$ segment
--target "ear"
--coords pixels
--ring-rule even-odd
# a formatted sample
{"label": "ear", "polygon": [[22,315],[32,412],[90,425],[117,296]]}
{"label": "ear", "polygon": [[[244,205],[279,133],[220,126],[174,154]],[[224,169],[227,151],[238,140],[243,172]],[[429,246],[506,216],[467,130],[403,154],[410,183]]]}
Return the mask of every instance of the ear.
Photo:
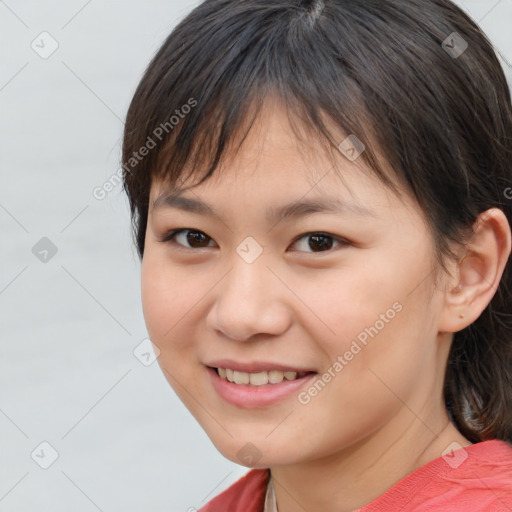
{"label": "ear", "polygon": [[439,318],[438,331],[443,332],[457,332],[468,326],[478,318],[494,296],[511,252],[511,228],[504,213],[499,208],[492,208],[480,214],[473,225],[473,234],[464,251],[463,256],[456,264],[454,278],[449,280],[445,293],[443,309]]}

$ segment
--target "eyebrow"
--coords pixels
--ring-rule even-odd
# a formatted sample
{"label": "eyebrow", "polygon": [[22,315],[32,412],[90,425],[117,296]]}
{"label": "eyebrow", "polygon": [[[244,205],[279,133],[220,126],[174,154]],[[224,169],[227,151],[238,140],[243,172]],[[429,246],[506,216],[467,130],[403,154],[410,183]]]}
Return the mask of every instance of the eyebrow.
{"label": "eyebrow", "polygon": [[[276,208],[270,208],[267,212],[266,218],[269,223],[276,224],[286,219],[302,217],[316,213],[336,213],[341,214],[349,212],[361,216],[366,216],[377,217],[376,213],[354,201],[341,200],[335,197],[329,196],[316,199],[301,200],[280,206]],[[197,214],[215,216],[222,220],[222,216],[210,205],[202,200],[186,197],[179,192],[163,193],[153,202],[152,211],[164,208],[175,208]]]}

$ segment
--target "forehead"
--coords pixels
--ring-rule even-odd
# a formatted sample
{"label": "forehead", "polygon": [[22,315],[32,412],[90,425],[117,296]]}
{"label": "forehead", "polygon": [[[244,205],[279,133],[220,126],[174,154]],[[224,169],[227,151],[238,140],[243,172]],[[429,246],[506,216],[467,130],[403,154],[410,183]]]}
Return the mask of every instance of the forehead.
{"label": "forehead", "polygon": [[[246,199],[250,196],[256,196],[260,202],[282,204],[288,201],[297,203],[296,209],[307,208],[320,210],[320,206],[313,203],[323,202],[326,210],[344,209],[353,213],[376,215],[379,205],[388,204],[391,192],[365,164],[362,157],[347,158],[345,142],[341,151],[326,142],[307,125],[291,119],[289,111],[280,102],[270,98],[263,105],[240,143],[234,140],[213,175],[200,185],[195,185],[201,175],[199,168],[178,186],[171,189],[164,180],[152,180],[150,210],[166,205],[177,206],[190,211],[200,212],[208,207],[206,198],[211,198],[213,202],[232,203],[241,195]],[[348,135],[335,126],[329,126],[334,139],[342,142],[347,140]],[[290,208],[286,211],[274,212],[274,217],[291,212]]]}

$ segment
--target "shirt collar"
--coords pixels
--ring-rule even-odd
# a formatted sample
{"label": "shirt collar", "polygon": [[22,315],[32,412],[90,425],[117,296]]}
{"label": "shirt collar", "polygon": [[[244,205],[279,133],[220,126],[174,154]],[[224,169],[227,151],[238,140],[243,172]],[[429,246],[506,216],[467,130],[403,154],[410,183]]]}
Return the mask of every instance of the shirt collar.
{"label": "shirt collar", "polygon": [[270,475],[267,487],[265,500],[263,512],[278,512],[273,483],[272,477]]}

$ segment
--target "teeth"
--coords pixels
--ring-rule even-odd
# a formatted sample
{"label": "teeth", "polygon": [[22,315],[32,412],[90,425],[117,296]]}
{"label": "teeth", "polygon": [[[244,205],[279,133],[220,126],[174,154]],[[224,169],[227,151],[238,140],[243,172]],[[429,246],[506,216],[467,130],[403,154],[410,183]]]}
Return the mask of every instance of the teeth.
{"label": "teeth", "polygon": [[269,376],[268,372],[258,372],[260,373],[256,373],[246,374],[249,376],[250,380],[250,384],[255,386],[259,386],[268,384],[269,380]]}
{"label": "teeth", "polygon": [[301,377],[305,375],[305,373],[299,373],[292,371],[288,371],[284,372],[276,370],[253,373],[241,372],[223,368],[217,368],[219,376],[225,380],[237,384],[246,385],[261,386],[269,384],[278,384],[285,380],[290,381]]}
{"label": "teeth", "polygon": [[248,373],[244,372],[234,371],[233,374],[234,378],[234,382],[237,384],[242,384],[246,385],[250,383],[250,376]]}
{"label": "teeth", "polygon": [[276,384],[282,382],[284,379],[284,373],[280,371],[273,370],[269,372],[268,373],[268,381],[272,384]]}

